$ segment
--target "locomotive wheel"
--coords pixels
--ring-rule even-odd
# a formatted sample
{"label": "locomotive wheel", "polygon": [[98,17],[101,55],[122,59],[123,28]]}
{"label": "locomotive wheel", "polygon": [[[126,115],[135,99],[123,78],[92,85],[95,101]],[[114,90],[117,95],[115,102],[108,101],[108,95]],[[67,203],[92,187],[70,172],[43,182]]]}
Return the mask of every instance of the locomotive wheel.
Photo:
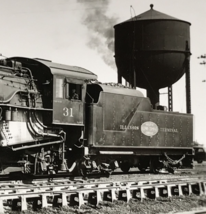
{"label": "locomotive wheel", "polygon": [[130,169],[130,167],[128,163],[123,163],[120,165],[120,169],[123,171],[121,172],[128,173]]}
{"label": "locomotive wheel", "polygon": [[202,163],[204,161],[202,160],[197,160],[198,163]]}
{"label": "locomotive wheel", "polygon": [[147,167],[142,166],[144,165],[139,164],[138,167],[138,168],[141,172],[145,172]]}
{"label": "locomotive wheel", "polygon": [[174,174],[174,170],[175,172],[174,168],[170,167],[168,168],[168,172]]}
{"label": "locomotive wheel", "polygon": [[84,160],[79,160],[77,164],[77,171],[78,175],[82,176],[86,176],[87,174],[86,168],[84,162]]}
{"label": "locomotive wheel", "polygon": [[80,167],[78,175],[79,174],[81,176],[85,177],[87,174],[85,169],[81,168]]}
{"label": "locomotive wheel", "polygon": [[150,171],[155,174],[158,174],[161,169],[159,160],[156,158],[152,158],[150,161]]}

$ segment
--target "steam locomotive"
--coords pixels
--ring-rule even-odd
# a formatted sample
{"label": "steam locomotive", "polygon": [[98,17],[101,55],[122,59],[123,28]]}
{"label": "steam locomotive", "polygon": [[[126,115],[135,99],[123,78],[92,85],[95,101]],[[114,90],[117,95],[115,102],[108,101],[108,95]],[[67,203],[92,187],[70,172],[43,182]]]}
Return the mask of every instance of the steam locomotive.
{"label": "steam locomotive", "polygon": [[109,173],[118,168],[127,173],[133,167],[137,167],[142,171],[149,169],[155,173],[164,168],[171,172],[181,166],[192,167],[193,151],[192,145],[193,139],[193,116],[188,114],[169,112],[162,108],[153,109],[149,98],[143,96],[141,92],[135,89],[128,88],[119,84],[103,84],[98,82],[95,74],[83,68],[54,63],[48,60],[19,57],[12,57],[0,61],[0,153],[1,173],[8,173],[19,170],[23,173],[37,175],[41,174],[78,173],[85,175],[96,173]]}

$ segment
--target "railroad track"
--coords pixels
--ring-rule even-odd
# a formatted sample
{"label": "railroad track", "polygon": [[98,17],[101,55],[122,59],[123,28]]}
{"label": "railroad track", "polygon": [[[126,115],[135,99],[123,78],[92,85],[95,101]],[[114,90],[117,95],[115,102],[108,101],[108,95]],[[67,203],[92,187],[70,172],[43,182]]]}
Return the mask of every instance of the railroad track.
{"label": "railroad track", "polygon": [[28,184],[21,182],[0,182],[0,213],[4,213],[6,208],[10,207],[10,209],[15,210],[23,211],[28,209],[28,203],[32,206],[34,210],[51,206],[78,206],[79,208],[83,205],[88,203],[97,206],[104,201],[111,201],[122,200],[129,202],[133,197],[142,201],[147,198],[156,199],[160,197],[168,197],[189,195],[193,194],[200,195],[206,195],[206,181],[205,177],[190,176],[179,179],[138,180],[124,181],[113,181],[97,182],[93,180],[88,181],[79,180],[75,182],[72,182],[67,179],[61,179],[50,182],[34,181]]}
{"label": "railroad track", "polygon": [[178,212],[175,214],[206,214],[206,209],[202,209],[200,210],[189,211],[183,212]]}

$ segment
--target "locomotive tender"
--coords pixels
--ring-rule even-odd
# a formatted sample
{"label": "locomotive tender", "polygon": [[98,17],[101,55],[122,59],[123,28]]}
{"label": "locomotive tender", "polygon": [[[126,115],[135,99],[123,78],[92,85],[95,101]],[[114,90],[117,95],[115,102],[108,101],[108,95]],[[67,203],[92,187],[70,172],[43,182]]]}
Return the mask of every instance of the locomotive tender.
{"label": "locomotive tender", "polygon": [[[125,87],[119,84],[102,84],[98,82],[95,74],[83,68],[58,64],[47,60],[18,57],[12,57],[0,61],[0,148],[1,172],[6,173],[11,168],[30,174],[54,174],[62,172],[79,173],[83,175],[102,172],[111,173],[114,169],[118,168],[127,173],[131,167],[138,167],[142,172],[148,168],[155,173],[165,167],[170,173],[180,166],[192,167],[193,151],[192,147],[193,137],[193,116],[188,114],[169,112],[164,109],[158,110],[153,108],[149,98],[145,97],[140,91]],[[72,92],[77,94],[74,100]]]}

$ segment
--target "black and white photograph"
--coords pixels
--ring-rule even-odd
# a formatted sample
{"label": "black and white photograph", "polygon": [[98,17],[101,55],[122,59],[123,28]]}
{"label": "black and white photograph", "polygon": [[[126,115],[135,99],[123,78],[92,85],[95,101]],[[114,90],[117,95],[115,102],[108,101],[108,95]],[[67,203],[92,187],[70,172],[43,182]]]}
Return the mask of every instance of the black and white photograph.
{"label": "black and white photograph", "polygon": [[1,22],[0,45],[0,214],[64,214],[68,213],[77,214],[206,214],[206,4],[206,0],[67,0],[0,0],[0,18]]}

